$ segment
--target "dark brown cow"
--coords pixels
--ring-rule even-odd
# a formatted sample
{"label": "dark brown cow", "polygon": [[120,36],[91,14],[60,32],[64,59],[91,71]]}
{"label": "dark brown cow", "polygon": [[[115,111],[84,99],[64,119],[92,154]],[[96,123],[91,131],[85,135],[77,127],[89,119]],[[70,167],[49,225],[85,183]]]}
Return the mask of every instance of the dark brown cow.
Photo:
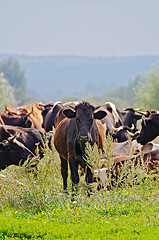
{"label": "dark brown cow", "polygon": [[[59,154],[61,161],[61,171],[63,179],[63,186],[65,191],[67,188],[68,166],[68,162],[69,162],[71,173],[71,177],[73,186],[79,183],[78,166],[81,165],[84,169],[86,165],[84,158],[85,154],[85,145],[87,141],[92,145],[96,143],[98,146],[98,148],[103,150],[103,143],[105,136],[105,132],[102,123],[97,119],[101,119],[107,114],[102,111],[95,111],[95,107],[86,102],[75,105],[74,110],[68,109],[63,110],[63,113],[66,117],[58,125],[55,131],[54,140],[54,144],[56,149]],[[86,180],[87,184],[93,182],[93,175],[89,167],[87,167]]]}
{"label": "dark brown cow", "polygon": [[98,169],[94,171],[95,176],[95,180],[96,182],[98,178],[99,184],[97,188],[99,190],[100,188],[105,186],[107,178],[107,175],[111,173],[112,183],[112,185],[114,180],[117,181],[117,180],[120,175],[122,168],[124,164],[127,164],[127,168],[135,167],[138,165],[142,165],[144,161],[145,165],[145,171],[148,173],[153,170],[155,174],[159,174],[159,145],[157,148],[157,146],[152,150],[146,151],[145,153],[136,155],[121,156],[117,156],[112,159],[113,165],[112,163],[112,167],[110,170],[103,164],[101,169]]}
{"label": "dark brown cow", "polygon": [[44,128],[46,132],[52,131],[53,127],[57,128],[56,127],[61,120],[62,120],[66,117],[62,112],[64,108],[69,108],[69,106],[75,106],[79,103],[76,102],[72,102],[62,103],[58,101],[54,105],[50,106],[52,105],[50,103],[45,105],[43,105],[43,112],[42,110],[43,122],[42,127]]}
{"label": "dark brown cow", "polygon": [[152,114],[147,118],[143,118],[142,123],[142,127],[139,135],[137,139],[138,143],[142,144],[143,145],[144,145],[149,142],[153,140],[158,136],[159,136],[159,114]]}
{"label": "dark brown cow", "polygon": [[[50,103],[44,104],[40,104],[38,105],[42,107],[42,109],[43,109],[41,114],[42,114],[43,119],[42,128],[44,128],[46,132],[48,132],[52,130],[52,126],[51,128],[50,126],[52,122],[52,118],[49,123],[47,123],[49,118],[45,116],[49,115],[47,116],[51,115],[49,113],[52,108],[53,108],[54,105],[51,101]],[[49,131],[47,128],[48,125]]]}
{"label": "dark brown cow", "polygon": [[2,141],[6,139],[12,135],[14,135],[18,133],[21,135],[18,137],[18,141],[25,145],[33,154],[36,154],[37,145],[38,145],[40,149],[39,150],[39,154],[41,159],[43,156],[43,149],[45,148],[44,137],[44,133],[41,131],[37,129],[33,128],[21,128],[21,127],[5,125],[1,125],[0,128],[0,141]]}
{"label": "dark brown cow", "polygon": [[29,113],[33,108],[33,110],[32,114],[29,115],[29,119],[30,119],[32,123],[31,127],[34,128],[36,128],[40,130],[43,130],[42,126],[43,120],[42,116],[41,114],[43,109],[39,104],[41,103],[37,102],[34,102],[36,103],[32,103],[27,105],[14,108],[7,108],[7,106],[5,106],[5,109],[4,114],[6,114],[18,116],[24,116]]}
{"label": "dark brown cow", "polygon": [[66,118],[66,117],[63,112],[65,109],[70,109],[70,106],[63,106],[57,113],[54,120],[54,127],[56,128],[61,121],[65,118]]}
{"label": "dark brown cow", "polygon": [[[147,162],[148,163],[147,170],[148,174],[151,170],[156,170],[157,165],[159,168],[159,149],[155,149],[155,150],[145,152],[147,153],[141,154],[130,156],[121,156],[115,157],[113,161],[114,161],[114,164],[116,164],[116,168],[118,166],[122,167],[122,164],[126,162],[125,161],[129,160],[134,161],[134,165],[136,166],[139,162],[141,165],[142,161],[141,160],[142,158],[145,163]],[[117,168],[114,169],[118,170]],[[158,163],[156,162],[157,160],[158,162]],[[131,165],[131,162],[130,163]],[[118,172],[117,173],[118,175]]]}
{"label": "dark brown cow", "polygon": [[30,128],[32,123],[28,118],[31,113],[29,113],[24,116],[14,116],[8,115],[1,113],[0,114],[0,124],[3,125],[7,125],[18,126],[26,128]]}
{"label": "dark brown cow", "polygon": [[16,139],[17,135],[17,134],[11,137],[8,137],[7,139],[0,142],[0,170],[2,170],[6,168],[7,166],[12,165],[22,165],[27,158],[30,157],[34,157],[35,155],[27,148],[20,142]]}
{"label": "dark brown cow", "polygon": [[113,171],[112,174],[116,176],[114,177],[118,178],[119,175],[122,167],[124,166],[122,165],[126,163],[128,164],[128,168],[131,168],[133,164],[134,168],[135,167],[138,165],[142,166],[143,162],[145,163],[145,171],[148,173],[153,170],[155,174],[159,174],[159,147],[158,149],[147,151],[143,154],[139,153],[141,154],[130,156],[121,156],[115,157],[113,161],[114,161]]}
{"label": "dark brown cow", "polygon": [[53,127],[55,127],[55,122],[54,124],[55,117],[58,112],[63,106],[61,102],[56,102],[54,105],[50,104],[43,105],[43,109],[42,113],[43,121],[42,126],[45,130],[47,132],[52,131]]}
{"label": "dark brown cow", "polygon": [[76,102],[69,102],[64,104],[63,104],[62,108],[58,111],[54,119],[54,127],[56,128],[61,121],[65,118],[67,117],[63,114],[63,112],[65,109],[70,109],[72,106],[73,108],[80,103]]}

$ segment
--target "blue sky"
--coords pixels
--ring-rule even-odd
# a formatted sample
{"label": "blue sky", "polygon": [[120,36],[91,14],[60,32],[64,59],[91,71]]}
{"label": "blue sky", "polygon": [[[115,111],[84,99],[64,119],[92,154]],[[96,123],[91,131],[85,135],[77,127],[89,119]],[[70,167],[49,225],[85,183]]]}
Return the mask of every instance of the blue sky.
{"label": "blue sky", "polygon": [[69,55],[92,56],[126,56],[149,55],[159,55],[159,0],[0,0],[0,53],[12,53],[28,55]]}

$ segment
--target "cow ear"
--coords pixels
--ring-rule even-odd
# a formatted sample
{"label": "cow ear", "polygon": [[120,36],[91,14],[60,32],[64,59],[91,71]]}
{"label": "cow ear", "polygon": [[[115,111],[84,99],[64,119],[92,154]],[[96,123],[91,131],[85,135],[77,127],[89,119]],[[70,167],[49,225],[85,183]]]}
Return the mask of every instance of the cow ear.
{"label": "cow ear", "polygon": [[68,118],[75,118],[76,114],[75,112],[70,109],[65,109],[64,111],[63,109],[63,114]]}
{"label": "cow ear", "polygon": [[136,120],[140,120],[142,117],[142,115],[135,115]]}
{"label": "cow ear", "polygon": [[105,117],[107,114],[105,111],[99,111],[94,113],[94,117],[95,119],[99,119],[99,120]]}

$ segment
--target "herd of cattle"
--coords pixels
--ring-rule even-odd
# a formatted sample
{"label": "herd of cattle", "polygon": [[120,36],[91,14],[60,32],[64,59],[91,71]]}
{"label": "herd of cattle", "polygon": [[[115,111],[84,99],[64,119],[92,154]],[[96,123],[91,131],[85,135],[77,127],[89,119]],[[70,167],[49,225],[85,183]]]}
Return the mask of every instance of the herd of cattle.
{"label": "herd of cattle", "polygon": [[[37,102],[29,105],[13,108],[5,107],[4,113],[0,113],[0,171],[11,165],[22,165],[28,157],[35,157],[37,145],[39,146],[39,159],[43,158],[43,151],[45,147],[45,139],[47,138],[50,143],[53,135],[52,130],[54,126],[55,130],[54,139],[54,144],[61,161],[61,172],[63,180],[63,189],[67,190],[68,164],[70,168],[72,184],[79,184],[79,175],[78,170],[79,166],[86,170],[86,174],[85,179],[87,183],[92,183],[95,179],[90,167],[85,160],[85,150],[86,142],[89,142],[92,146],[96,143],[98,147],[104,153],[103,144],[108,135],[111,135],[114,141],[112,146],[113,150],[112,159],[114,168],[118,171],[124,162],[128,159],[133,161],[135,159],[136,163],[141,162],[141,157],[147,163],[147,171],[155,170],[158,174],[159,160],[159,145],[150,142],[159,135],[159,112],[154,110],[142,112],[139,109],[127,108],[120,112],[113,103],[109,102],[102,105],[91,104],[87,102],[70,102],[64,104],[60,102],[44,104]],[[103,173],[103,169],[95,171],[99,180]],[[138,128],[137,123],[142,117],[141,129]],[[132,150],[133,145],[133,154],[129,152]]]}

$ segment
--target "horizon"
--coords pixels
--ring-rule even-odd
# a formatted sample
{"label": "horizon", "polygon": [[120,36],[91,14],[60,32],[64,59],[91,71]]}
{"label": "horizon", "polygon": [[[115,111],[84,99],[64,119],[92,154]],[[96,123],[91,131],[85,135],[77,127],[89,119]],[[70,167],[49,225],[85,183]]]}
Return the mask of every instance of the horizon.
{"label": "horizon", "polygon": [[5,53],[0,52],[0,55],[5,55],[16,56],[23,57],[21,56],[30,57],[47,57],[51,56],[64,57],[70,56],[73,57],[77,57],[94,58],[121,58],[138,57],[159,57],[159,54],[151,54],[135,55],[119,55],[121,56],[116,55],[100,56],[83,55],[71,54],[36,54],[38,55],[34,54],[34,55],[29,54],[13,53],[7,53],[3,52]]}

